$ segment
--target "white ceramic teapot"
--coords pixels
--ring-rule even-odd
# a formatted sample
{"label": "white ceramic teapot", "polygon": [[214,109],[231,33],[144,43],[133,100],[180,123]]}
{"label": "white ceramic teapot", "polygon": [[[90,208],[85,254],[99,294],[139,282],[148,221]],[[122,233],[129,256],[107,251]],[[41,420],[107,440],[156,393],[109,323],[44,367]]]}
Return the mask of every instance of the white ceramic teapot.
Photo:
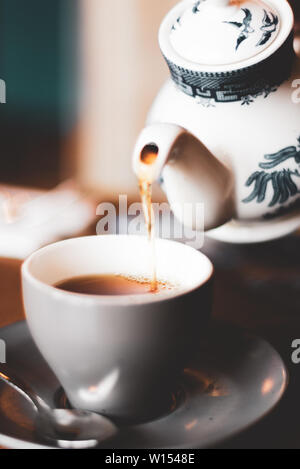
{"label": "white ceramic teapot", "polygon": [[[146,127],[139,136],[134,153],[134,171],[140,175],[143,170],[142,152],[148,148],[158,152],[152,178],[160,181],[172,207],[176,203],[205,203],[205,228],[213,238],[231,242],[259,242],[283,236],[300,227],[300,105],[295,98],[300,82],[300,65],[293,48],[293,35],[294,15],[286,0],[185,0],[171,10],[162,23],[159,35],[160,46],[171,72],[171,77],[159,93],[150,111]],[[184,223],[193,227],[196,221],[185,217]]]}

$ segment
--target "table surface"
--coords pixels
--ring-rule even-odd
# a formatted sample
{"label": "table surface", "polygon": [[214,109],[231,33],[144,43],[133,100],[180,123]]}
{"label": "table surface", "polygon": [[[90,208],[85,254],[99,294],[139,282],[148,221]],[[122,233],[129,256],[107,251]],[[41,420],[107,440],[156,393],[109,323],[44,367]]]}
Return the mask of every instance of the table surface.
{"label": "table surface", "polygon": [[[223,320],[241,327],[268,340],[280,353],[285,362],[290,374],[290,381],[288,389],[283,399],[277,407],[269,416],[246,432],[226,443],[222,448],[300,448],[300,431],[298,423],[300,418],[300,367],[291,363],[291,344],[294,339],[300,338],[300,249],[300,237],[295,235],[278,241],[259,245],[232,245],[206,240],[203,251],[211,258],[215,265],[214,303],[213,314],[214,318]],[[24,318],[20,288],[20,271],[21,261],[0,259],[0,327],[8,325]]]}

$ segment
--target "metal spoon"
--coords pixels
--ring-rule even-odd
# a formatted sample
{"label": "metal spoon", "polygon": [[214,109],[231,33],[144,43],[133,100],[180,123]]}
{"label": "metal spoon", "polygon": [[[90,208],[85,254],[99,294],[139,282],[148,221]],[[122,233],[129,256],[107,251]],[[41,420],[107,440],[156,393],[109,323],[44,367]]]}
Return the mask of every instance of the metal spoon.
{"label": "metal spoon", "polygon": [[55,444],[59,447],[67,449],[85,449],[92,448],[100,444],[105,442],[117,434],[117,427],[108,419],[98,414],[88,411],[61,409],[53,409],[25,383],[20,379],[11,376],[11,372],[9,377],[0,371],[0,380],[4,382],[21,394],[34,406],[37,412],[36,417],[36,426],[39,434],[46,440]]}

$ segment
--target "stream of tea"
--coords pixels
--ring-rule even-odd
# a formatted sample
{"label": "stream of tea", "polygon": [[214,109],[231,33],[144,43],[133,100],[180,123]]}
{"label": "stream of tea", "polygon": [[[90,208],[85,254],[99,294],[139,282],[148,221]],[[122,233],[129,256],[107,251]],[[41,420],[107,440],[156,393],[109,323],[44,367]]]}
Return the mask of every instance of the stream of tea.
{"label": "stream of tea", "polygon": [[156,269],[155,241],[155,218],[152,203],[152,185],[146,181],[140,180],[139,185],[144,214],[150,246],[151,252],[152,275],[151,280],[151,292],[156,292],[158,288]]}
{"label": "stream of tea", "polygon": [[[139,186],[143,209],[147,230],[150,248],[151,256],[152,271],[151,286],[151,292],[155,292],[158,290],[158,286],[156,266],[155,239],[155,216],[152,203],[152,183],[148,179],[144,177],[139,177]],[[144,165],[148,165],[149,167],[154,164],[157,158],[158,154],[158,148],[153,145],[149,145],[144,148],[141,154],[141,160]]]}

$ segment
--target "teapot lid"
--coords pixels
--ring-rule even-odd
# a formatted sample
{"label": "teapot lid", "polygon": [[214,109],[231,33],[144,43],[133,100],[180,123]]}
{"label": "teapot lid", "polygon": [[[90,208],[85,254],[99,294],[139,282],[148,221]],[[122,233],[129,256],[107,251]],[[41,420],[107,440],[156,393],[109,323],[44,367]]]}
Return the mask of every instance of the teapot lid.
{"label": "teapot lid", "polygon": [[236,63],[254,57],[270,46],[278,36],[281,26],[281,19],[278,10],[266,0],[200,0],[196,1],[184,2],[186,6],[171,27],[169,40],[175,52],[186,60],[200,64],[213,65],[224,65]]}
{"label": "teapot lid", "polygon": [[159,35],[160,47],[170,70],[171,76],[177,87],[187,95],[203,99],[212,99],[217,102],[228,103],[236,101],[249,102],[249,97],[267,96],[278,88],[290,76],[295,56],[293,45],[293,35],[294,17],[292,9],[287,0],[183,0],[170,11],[162,22]]}

